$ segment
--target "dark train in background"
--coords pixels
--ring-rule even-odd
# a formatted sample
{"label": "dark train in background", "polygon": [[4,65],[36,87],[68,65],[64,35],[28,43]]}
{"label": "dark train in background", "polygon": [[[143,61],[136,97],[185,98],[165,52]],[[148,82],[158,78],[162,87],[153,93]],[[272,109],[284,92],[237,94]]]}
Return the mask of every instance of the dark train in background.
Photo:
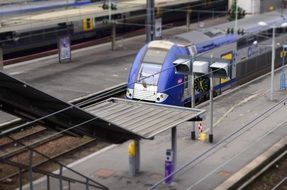
{"label": "dark train in background", "polygon": [[[2,43],[4,54],[4,59],[13,58],[25,54],[49,49],[53,49],[57,47],[57,40],[59,36],[67,34],[71,35],[72,44],[87,41],[93,39],[97,39],[109,36],[111,35],[111,26],[105,23],[108,19],[108,16],[96,16],[92,18],[83,18],[83,21],[59,23],[55,25],[46,26],[43,28],[36,28],[19,31],[9,31],[4,33],[0,33],[0,40]],[[185,22],[187,9],[202,10],[227,11],[228,7],[227,4],[227,0],[220,0],[208,1],[204,3],[200,0],[194,0],[187,3],[179,3],[176,5],[171,5],[169,6],[165,5],[154,11],[159,11],[162,18],[162,24],[165,25],[170,23],[181,24]],[[123,12],[118,9],[113,11],[112,12],[112,19],[118,21],[117,30],[117,34],[124,34],[136,30],[143,29],[145,23],[146,9],[140,9],[127,12]],[[196,21],[213,16],[215,15],[210,12],[205,12],[199,13],[195,11],[191,15],[191,20]],[[99,6],[103,6],[100,3]],[[220,14],[224,16],[224,13]]]}

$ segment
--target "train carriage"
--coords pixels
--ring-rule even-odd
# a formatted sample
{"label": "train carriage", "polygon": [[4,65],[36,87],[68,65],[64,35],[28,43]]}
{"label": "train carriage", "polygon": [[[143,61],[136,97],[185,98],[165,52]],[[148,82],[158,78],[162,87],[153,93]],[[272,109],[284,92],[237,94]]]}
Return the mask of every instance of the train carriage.
{"label": "train carriage", "polygon": [[[195,57],[204,56],[209,58],[211,54],[217,58],[226,59],[230,60],[229,75],[227,78],[214,78],[215,89],[214,93],[219,93],[233,86],[241,84],[261,75],[269,71],[271,63],[271,45],[272,29],[270,26],[278,27],[285,22],[287,15],[279,12],[271,12],[239,20],[238,23],[237,31],[234,31],[235,22],[231,22],[196,31],[189,32],[177,35],[170,39],[164,40],[153,41],[147,44],[139,51],[131,68],[128,80],[128,87],[126,95],[127,99],[134,99],[165,104],[179,105],[181,106],[191,101],[189,77],[180,74],[176,74],[173,63],[178,57],[187,55]],[[198,76],[195,80],[196,98],[201,99],[207,96],[209,89],[209,77]],[[278,57],[282,46],[287,36],[285,28],[276,28],[276,41],[280,44],[276,48],[277,57]],[[264,27],[257,24],[264,21],[268,26]],[[280,60],[277,58],[275,66],[279,66]],[[255,42],[259,44],[255,46]]]}

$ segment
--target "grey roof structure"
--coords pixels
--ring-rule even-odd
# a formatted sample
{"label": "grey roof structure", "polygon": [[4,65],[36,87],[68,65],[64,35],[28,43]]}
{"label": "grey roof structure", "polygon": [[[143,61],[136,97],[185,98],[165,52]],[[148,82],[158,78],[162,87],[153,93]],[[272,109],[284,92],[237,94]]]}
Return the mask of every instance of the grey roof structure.
{"label": "grey roof structure", "polygon": [[[235,21],[233,21],[214,26],[205,28],[197,29],[198,30],[188,32],[173,36],[169,40],[176,43],[180,45],[187,46],[200,43],[205,42],[211,41],[213,39],[221,36],[225,36],[228,28],[234,28],[235,24]],[[261,21],[264,21],[270,27],[273,25],[278,26],[287,20],[287,12],[285,11],[281,12],[275,11],[271,12],[265,13],[264,14],[256,15],[242,19],[239,19],[237,24],[238,28],[245,31],[245,35],[239,35],[238,38],[242,38],[253,33],[253,32],[257,32],[261,30],[266,29],[266,27],[259,26],[257,23]]]}
{"label": "grey roof structure", "polygon": [[150,139],[162,132],[178,125],[186,121],[199,119],[205,112],[204,110],[173,106],[150,103],[138,101],[122,99],[112,98],[100,103],[89,107],[84,109],[94,115],[106,121],[112,122],[111,124],[142,137],[146,139]]}
{"label": "grey roof structure", "polygon": [[[121,143],[130,139],[150,139],[159,133],[176,126],[181,123],[192,119],[197,120],[206,111],[202,110],[171,106],[121,99],[112,98],[105,101],[82,108],[72,104],[63,101],[41,91],[22,81],[0,71],[0,98],[1,110],[29,121],[18,127],[21,127],[39,122],[50,128],[60,131],[62,130],[71,132],[77,134],[100,138],[113,143]],[[6,134],[0,130],[0,136]]]}

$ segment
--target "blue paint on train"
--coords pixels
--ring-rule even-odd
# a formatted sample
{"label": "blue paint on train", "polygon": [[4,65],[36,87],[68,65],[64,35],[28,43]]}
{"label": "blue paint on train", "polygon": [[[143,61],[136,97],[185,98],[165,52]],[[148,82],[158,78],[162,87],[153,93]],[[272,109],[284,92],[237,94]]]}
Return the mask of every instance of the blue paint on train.
{"label": "blue paint on train", "polygon": [[[158,94],[162,93],[166,95],[167,98],[162,101],[159,100],[159,97],[153,101],[155,102],[164,104],[182,106],[186,103],[192,98],[188,97],[184,97],[184,90],[185,86],[183,83],[185,82],[184,75],[176,74],[174,68],[173,63],[177,58],[179,56],[190,55],[188,48],[186,47],[174,44],[166,51],[168,51],[166,55],[162,64],[161,70],[157,85],[157,89],[154,93]],[[128,93],[127,98],[132,99],[137,99],[131,95],[135,87],[134,83],[135,84],[139,82],[139,77],[138,77],[143,60],[145,55],[149,48],[149,44],[146,44],[138,53],[134,61],[129,74],[128,81]],[[236,37],[233,35],[227,35],[225,36],[218,37],[211,41],[195,44],[198,53],[202,53],[225,44],[231,43],[235,41]],[[226,86],[235,81],[234,78],[228,82],[214,88],[217,89]],[[144,90],[144,93],[149,89],[142,87]],[[197,96],[201,96],[198,93]],[[149,42],[152,43],[157,43],[155,42]],[[140,98],[138,99],[144,100]]]}

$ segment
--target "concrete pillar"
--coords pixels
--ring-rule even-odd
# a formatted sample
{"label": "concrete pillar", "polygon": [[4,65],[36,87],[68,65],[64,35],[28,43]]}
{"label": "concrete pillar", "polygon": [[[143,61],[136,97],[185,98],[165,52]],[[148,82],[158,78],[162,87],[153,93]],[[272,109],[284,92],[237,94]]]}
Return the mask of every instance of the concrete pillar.
{"label": "concrete pillar", "polygon": [[128,148],[129,166],[129,175],[133,177],[137,175],[135,174],[138,174],[140,169],[140,141],[138,140],[131,140],[131,142],[129,144]]}

